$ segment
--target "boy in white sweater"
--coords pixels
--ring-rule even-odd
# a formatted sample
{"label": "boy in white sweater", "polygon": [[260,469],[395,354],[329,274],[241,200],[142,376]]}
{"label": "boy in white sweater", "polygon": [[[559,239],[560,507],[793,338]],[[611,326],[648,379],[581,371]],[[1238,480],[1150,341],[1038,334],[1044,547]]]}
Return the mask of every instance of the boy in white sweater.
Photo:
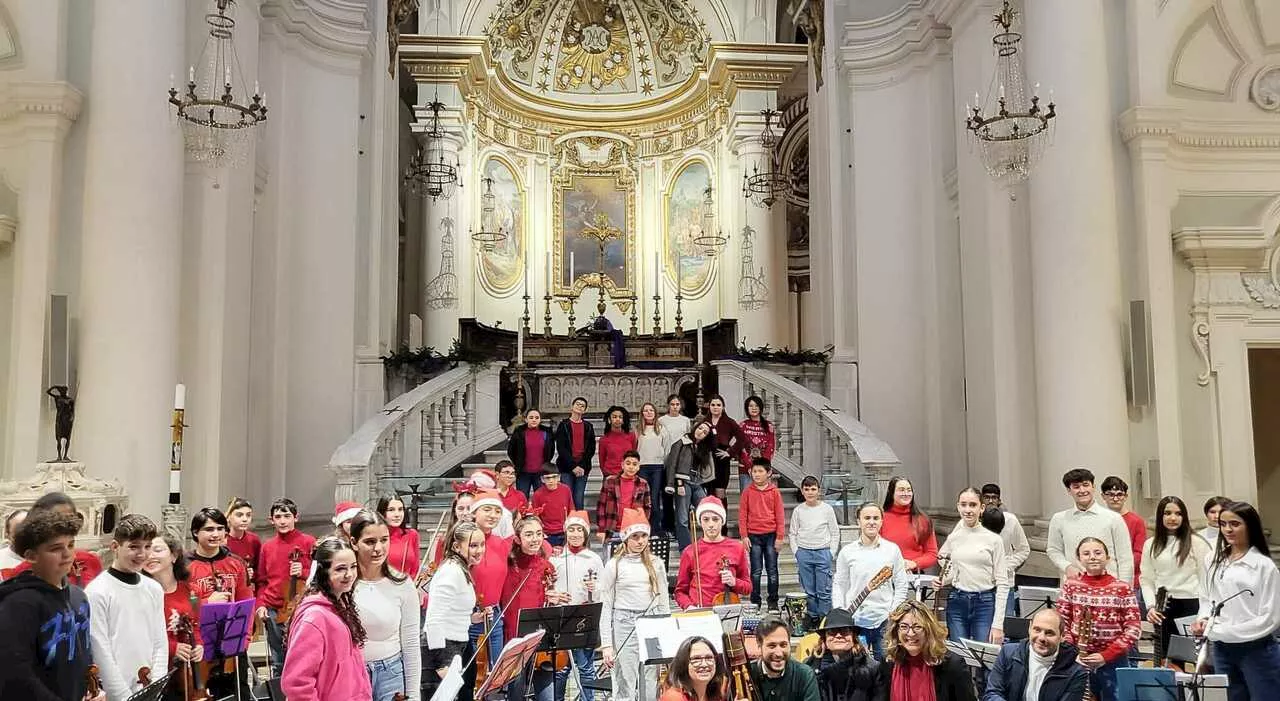
{"label": "boy in white sweater", "polygon": [[805,501],[793,510],[789,531],[789,541],[790,547],[797,560],[800,581],[805,592],[808,618],[806,628],[815,631],[820,620],[827,615],[832,606],[832,568],[840,546],[840,529],[833,507],[821,500],[821,487],[818,479],[810,474],[801,481],[801,492]]}
{"label": "boy in white sweater", "polygon": [[123,517],[114,530],[112,543],[113,563],[105,574],[94,579],[85,589],[90,603],[90,640],[94,662],[98,665],[103,689],[109,701],[124,701],[140,690],[139,670],[147,668],[154,683],[168,672],[167,637],[163,608],[164,591],[156,581],[140,574],[157,532],[155,524],[144,515],[130,514]]}

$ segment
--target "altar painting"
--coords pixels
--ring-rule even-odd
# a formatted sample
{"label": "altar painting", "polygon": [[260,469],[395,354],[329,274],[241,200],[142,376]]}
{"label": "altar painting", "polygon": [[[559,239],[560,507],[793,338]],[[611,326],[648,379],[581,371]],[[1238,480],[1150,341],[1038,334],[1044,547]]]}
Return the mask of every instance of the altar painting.
{"label": "altar painting", "polygon": [[665,256],[664,267],[667,275],[673,282],[678,281],[683,291],[687,293],[704,289],[708,283],[712,270],[712,259],[704,255],[693,240],[702,233],[702,206],[707,188],[711,186],[711,173],[704,161],[691,161],[684,166],[673,179],[665,197]]}
{"label": "altar painting", "polygon": [[484,176],[493,180],[492,191],[495,197],[494,220],[498,227],[508,235],[502,241],[494,244],[490,250],[480,249],[479,263],[483,284],[491,293],[502,294],[510,292],[521,281],[525,251],[525,197],[521,183],[510,165],[500,158],[490,157],[485,163],[483,170]]}
{"label": "altar painting", "polygon": [[[629,251],[634,219],[634,189],[620,182],[617,175],[572,173],[555,192],[556,255],[558,290],[562,294],[575,283],[570,278],[570,253],[574,258],[576,279],[594,282],[595,274],[602,270],[605,276],[605,287],[625,291],[630,289],[628,282]],[[600,246],[602,239],[604,243],[602,260]]]}

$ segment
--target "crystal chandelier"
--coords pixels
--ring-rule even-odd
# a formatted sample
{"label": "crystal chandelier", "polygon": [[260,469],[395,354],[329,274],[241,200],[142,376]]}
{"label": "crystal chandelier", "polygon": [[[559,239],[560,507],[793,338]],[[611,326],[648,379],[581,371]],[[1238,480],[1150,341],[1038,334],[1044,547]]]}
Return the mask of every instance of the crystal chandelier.
{"label": "crystal chandelier", "polygon": [[692,239],[692,243],[707,257],[715,257],[727,243],[728,237],[716,229],[716,214],[712,188],[708,186],[704,191],[704,195],[701,207],[701,228],[699,234]]}
{"label": "crystal chandelier", "polygon": [[789,181],[779,164],[777,151],[778,139],[772,130],[771,121],[777,113],[774,109],[765,109],[760,112],[764,118],[764,124],[759,140],[766,159],[765,171],[760,170],[758,165],[753,165],[751,174],[744,173],[743,190],[744,196],[758,207],[771,208],[774,203],[785,196],[789,188]]}
{"label": "crystal chandelier", "polygon": [[[1047,108],[1041,108],[1038,83],[1028,97],[1025,74],[1019,50],[1022,34],[1011,30],[1017,18],[1009,0],[1005,0],[1001,10],[992,18],[998,29],[992,41],[997,57],[997,67],[985,103],[980,95],[975,94],[975,104],[965,108],[965,126],[977,146],[984,166],[991,177],[1004,187],[1011,187],[1027,179],[1038,163],[1051,136],[1051,120],[1057,117],[1051,91]],[[993,105],[991,89],[998,86]]]}
{"label": "crystal chandelier", "polygon": [[[245,161],[254,128],[266,120],[268,109],[256,83],[252,95],[248,94],[235,50],[233,36],[235,21],[230,13],[234,0],[214,0],[216,11],[205,15],[209,37],[201,54],[198,73],[195,65],[190,68],[185,91],[181,93],[171,84],[168,92],[170,104],[174,105],[183,131],[186,152],[192,160],[208,163],[216,167],[241,165]],[[245,102],[238,101],[237,95],[245,95]]]}
{"label": "crystal chandelier", "polygon": [[435,200],[450,198],[458,184],[459,177],[456,163],[450,163],[446,160],[444,142],[446,134],[441,125],[440,116],[445,107],[436,96],[431,103],[427,106],[431,113],[426,129],[421,136],[421,144],[408,165],[404,178],[404,185],[407,191],[419,197]]}
{"label": "crystal chandelier", "polygon": [[472,231],[471,238],[484,252],[493,251],[497,244],[503,242],[508,235],[499,224],[496,209],[496,198],[492,192],[493,178],[485,176],[481,181],[483,188],[483,192],[481,196],[480,225],[478,229]]}

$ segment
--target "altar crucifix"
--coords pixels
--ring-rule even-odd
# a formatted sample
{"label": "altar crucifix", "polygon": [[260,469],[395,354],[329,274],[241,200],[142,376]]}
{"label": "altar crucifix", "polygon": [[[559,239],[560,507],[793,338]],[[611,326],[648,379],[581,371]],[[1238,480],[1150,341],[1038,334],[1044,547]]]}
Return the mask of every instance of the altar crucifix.
{"label": "altar crucifix", "polygon": [[598,297],[597,310],[598,316],[603,316],[607,308],[605,300],[605,248],[610,241],[622,238],[623,234],[622,230],[612,224],[607,214],[601,211],[597,211],[593,220],[581,230],[580,236],[593,239],[597,242],[597,271],[588,277],[587,285],[595,285],[598,289]]}

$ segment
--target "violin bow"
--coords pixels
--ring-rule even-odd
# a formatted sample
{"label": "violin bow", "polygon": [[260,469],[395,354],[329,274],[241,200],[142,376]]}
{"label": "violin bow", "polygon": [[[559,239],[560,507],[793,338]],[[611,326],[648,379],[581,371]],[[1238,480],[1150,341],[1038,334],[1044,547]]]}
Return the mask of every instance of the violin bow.
{"label": "violin bow", "polygon": [[[426,570],[431,560],[434,556],[433,551],[433,547],[438,536],[444,521],[450,510],[444,510],[441,515],[428,543],[427,557],[423,559],[418,572],[415,575],[415,582],[419,581]],[[447,548],[442,548],[442,550],[447,550]]]}
{"label": "violin bow", "polygon": [[693,547],[695,555],[694,563],[695,575],[695,579],[697,587],[699,606],[703,605],[703,595],[702,582],[700,572],[700,556],[698,548],[698,541],[697,524],[695,516],[696,512],[692,506],[690,509],[690,521],[693,537]]}
{"label": "violin bow", "polygon": [[[476,646],[476,651],[468,662],[463,667],[463,669],[472,665],[479,653],[481,646],[486,645],[492,631],[492,627],[488,627],[483,634],[477,641]],[[534,570],[531,567],[526,573],[515,590],[517,592],[522,590]],[[506,611],[515,600],[514,595],[505,606],[500,606],[498,612],[495,617],[500,618],[505,615]],[[491,664],[497,661],[492,659]]]}

